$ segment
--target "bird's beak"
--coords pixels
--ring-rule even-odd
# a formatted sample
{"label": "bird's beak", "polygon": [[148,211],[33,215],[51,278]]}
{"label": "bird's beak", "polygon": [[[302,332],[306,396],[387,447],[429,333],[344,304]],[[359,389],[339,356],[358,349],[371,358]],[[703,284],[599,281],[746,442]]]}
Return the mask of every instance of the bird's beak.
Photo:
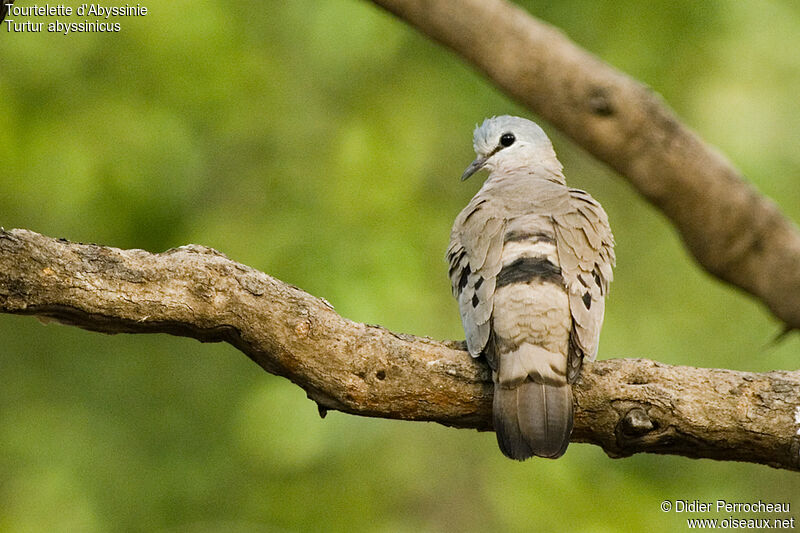
{"label": "bird's beak", "polygon": [[465,181],[475,173],[481,169],[487,161],[488,157],[484,156],[478,156],[467,168],[464,172],[461,177],[461,181]]}

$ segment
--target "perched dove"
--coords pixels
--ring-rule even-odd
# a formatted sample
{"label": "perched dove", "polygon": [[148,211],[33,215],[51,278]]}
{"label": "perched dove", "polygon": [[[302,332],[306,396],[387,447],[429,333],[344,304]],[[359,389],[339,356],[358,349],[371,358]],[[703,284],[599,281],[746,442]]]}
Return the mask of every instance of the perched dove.
{"label": "perched dove", "polygon": [[458,301],[469,353],[474,357],[484,355],[493,372],[494,389],[493,420],[500,449],[509,458],[520,460],[535,456],[558,458],[566,451],[573,425],[573,398],[571,385],[579,376],[584,356],[593,361],[597,353],[605,299],[615,262],[613,238],[605,211],[588,193],[567,186],[550,140],[538,125],[521,117],[501,116],[488,119],[474,131],[474,147],[477,157],[462,175],[462,182],[484,167],[491,172],[486,182],[454,221],[447,256],[453,292]]}

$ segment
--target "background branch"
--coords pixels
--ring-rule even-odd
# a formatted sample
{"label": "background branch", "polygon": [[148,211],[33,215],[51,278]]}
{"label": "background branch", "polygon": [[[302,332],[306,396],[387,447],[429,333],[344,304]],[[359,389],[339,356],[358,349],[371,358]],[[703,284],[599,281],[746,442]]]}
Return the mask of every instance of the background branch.
{"label": "background branch", "polygon": [[[156,254],[57,240],[26,230],[0,230],[0,312],[34,315],[104,333],[165,333],[195,338],[204,342],[228,341],[269,372],[286,377],[303,388],[320,407],[358,415],[435,422],[460,428],[490,429],[491,385],[486,367],[468,356],[457,342],[444,342],[397,333],[342,318],[323,300],[232,260],[209,248],[191,245]],[[800,471],[800,450],[795,413],[800,403],[800,372],[753,373],[671,366],[641,359],[613,359],[587,365],[575,392],[577,405],[573,441],[597,444],[614,458],[645,452],[753,462]]]}
{"label": "background branch", "polygon": [[647,199],[671,219],[689,250],[701,265],[712,274],[756,296],[789,328],[800,328],[800,234],[794,224],[782,215],[776,205],[748,184],[730,162],[686,127],[651,89],[602,62],[570,41],[564,34],[504,0],[372,0],[432,38],[450,48],[487,75],[498,87],[561,130],[592,154],[622,174]]}

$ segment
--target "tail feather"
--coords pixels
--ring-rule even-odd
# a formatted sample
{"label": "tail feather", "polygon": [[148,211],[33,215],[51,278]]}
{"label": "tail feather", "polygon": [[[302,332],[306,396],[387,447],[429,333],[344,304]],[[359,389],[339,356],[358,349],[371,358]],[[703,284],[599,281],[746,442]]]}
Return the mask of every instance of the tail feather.
{"label": "tail feather", "polygon": [[505,389],[496,384],[493,405],[493,417],[495,430],[499,446],[503,454],[510,458],[523,460],[533,455],[533,451],[522,434],[517,415],[517,410],[519,387],[511,389]]}
{"label": "tail feather", "polygon": [[555,384],[539,383],[529,380],[507,389],[496,382],[493,406],[493,417],[498,443],[501,450],[507,457],[518,460],[523,460],[535,455],[548,458],[558,458],[566,451],[573,425],[573,397],[571,388],[567,383]]}

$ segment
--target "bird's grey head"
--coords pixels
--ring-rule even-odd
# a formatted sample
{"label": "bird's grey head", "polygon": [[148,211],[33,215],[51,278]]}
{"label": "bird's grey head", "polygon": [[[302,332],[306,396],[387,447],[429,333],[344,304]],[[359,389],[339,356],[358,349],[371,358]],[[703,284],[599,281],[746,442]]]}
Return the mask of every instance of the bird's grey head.
{"label": "bird's grey head", "polygon": [[535,123],[527,119],[506,115],[486,119],[474,132],[474,149],[477,156],[461,177],[462,182],[484,167],[490,170],[513,170],[539,164],[548,164],[553,161],[559,166],[551,142],[543,130]]}

